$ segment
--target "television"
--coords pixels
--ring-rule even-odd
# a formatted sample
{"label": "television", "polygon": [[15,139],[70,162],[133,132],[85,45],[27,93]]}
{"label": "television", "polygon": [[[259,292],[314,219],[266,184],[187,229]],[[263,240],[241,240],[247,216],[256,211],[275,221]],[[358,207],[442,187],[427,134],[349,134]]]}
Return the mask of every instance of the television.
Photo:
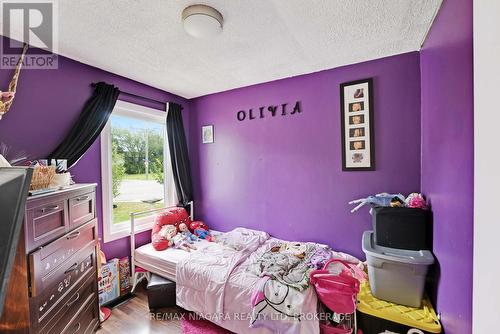
{"label": "television", "polygon": [[0,316],[2,316],[6,293],[19,239],[19,236],[24,216],[24,209],[31,181],[33,170],[32,168],[14,167],[4,167],[0,169]]}

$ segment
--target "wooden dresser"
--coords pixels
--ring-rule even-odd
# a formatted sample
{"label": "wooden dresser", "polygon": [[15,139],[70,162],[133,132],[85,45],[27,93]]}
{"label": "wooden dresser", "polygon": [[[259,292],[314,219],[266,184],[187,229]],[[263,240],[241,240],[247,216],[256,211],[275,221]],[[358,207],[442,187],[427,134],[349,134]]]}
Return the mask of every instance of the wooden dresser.
{"label": "wooden dresser", "polygon": [[96,257],[97,223],[95,208],[95,184],[79,184],[68,188],[47,194],[29,197],[26,204],[24,223],[7,292],[4,310],[0,323],[0,333],[57,334],[83,334],[95,332],[99,324]]}

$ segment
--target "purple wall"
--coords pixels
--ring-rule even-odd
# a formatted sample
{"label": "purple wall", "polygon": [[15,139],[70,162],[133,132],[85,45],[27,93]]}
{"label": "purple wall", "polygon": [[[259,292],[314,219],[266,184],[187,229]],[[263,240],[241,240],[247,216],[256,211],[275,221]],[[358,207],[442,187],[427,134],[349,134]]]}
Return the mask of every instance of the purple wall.
{"label": "purple wall", "polygon": [[[0,122],[0,141],[12,147],[13,150],[24,150],[32,158],[43,158],[58,145],[77,118],[86,99],[90,97],[91,93],[90,82],[103,81],[117,85],[120,89],[159,100],[174,101],[183,105],[187,115],[189,111],[189,105],[185,99],[139,83],[75,61],[64,57],[60,57],[58,70],[22,70],[14,103],[9,112]],[[99,231],[102,232],[102,226],[100,146],[98,139],[71,171],[77,182],[94,182],[99,184],[97,192],[97,211],[99,219]],[[102,245],[104,250],[109,258],[121,256],[125,256],[129,251],[129,240],[126,238]],[[0,90],[6,88],[12,76],[12,70],[2,70],[0,72]],[[148,232],[139,239],[144,242],[148,237]],[[145,105],[141,100],[137,101],[127,101]],[[190,121],[185,117],[185,124]]]}
{"label": "purple wall", "polygon": [[[366,208],[355,214],[350,214],[349,200],[384,191],[409,193],[420,189],[420,77],[418,52],[401,55],[206,96],[191,101],[191,153],[195,191],[196,215],[215,229],[226,230],[241,226],[268,231],[275,236],[289,239],[319,241],[361,257],[361,235],[364,230],[370,229],[371,220]],[[339,83],[368,77],[374,77],[375,124],[377,172],[341,172],[341,151]],[[302,113],[297,115],[279,116],[240,122],[236,118],[236,111],[287,102],[292,105],[298,100],[302,101]],[[201,144],[201,125],[215,124],[215,144]]]}
{"label": "purple wall", "polygon": [[439,262],[437,300],[437,309],[442,315],[442,321],[448,334],[471,334],[472,301],[473,211],[473,61],[472,36],[472,0],[457,0],[444,2],[428,38],[421,53],[422,149],[422,191],[427,194],[432,204],[434,216],[434,252]]}

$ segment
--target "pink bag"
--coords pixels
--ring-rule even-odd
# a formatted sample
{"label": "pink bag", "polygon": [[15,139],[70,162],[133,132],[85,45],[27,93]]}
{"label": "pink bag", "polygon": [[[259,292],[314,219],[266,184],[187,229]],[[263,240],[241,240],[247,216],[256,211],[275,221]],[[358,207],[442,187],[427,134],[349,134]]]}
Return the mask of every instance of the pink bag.
{"label": "pink bag", "polygon": [[323,334],[352,334],[354,330],[350,329],[344,329],[340,328],[332,327],[326,324],[320,323],[320,333]]}
{"label": "pink bag", "polygon": [[344,261],[336,259],[332,259],[326,263],[322,270],[315,270],[310,273],[310,281],[315,287],[319,300],[332,311],[336,313],[342,313],[346,314],[355,312],[356,308],[356,302],[357,294],[359,291],[359,281],[353,277],[349,265]]}

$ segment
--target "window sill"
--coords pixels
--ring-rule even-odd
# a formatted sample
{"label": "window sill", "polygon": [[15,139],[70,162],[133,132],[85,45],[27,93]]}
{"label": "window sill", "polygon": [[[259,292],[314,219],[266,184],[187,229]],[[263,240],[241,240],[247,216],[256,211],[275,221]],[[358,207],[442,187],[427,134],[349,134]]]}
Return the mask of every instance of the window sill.
{"label": "window sill", "polygon": [[[108,243],[116,240],[128,237],[131,235],[130,230],[130,221],[125,223],[121,223],[119,227],[113,228],[113,231],[109,231],[108,233],[104,233],[103,237],[104,243]],[[135,230],[135,234],[147,231],[152,229],[153,225],[153,219],[146,222],[136,225]]]}

